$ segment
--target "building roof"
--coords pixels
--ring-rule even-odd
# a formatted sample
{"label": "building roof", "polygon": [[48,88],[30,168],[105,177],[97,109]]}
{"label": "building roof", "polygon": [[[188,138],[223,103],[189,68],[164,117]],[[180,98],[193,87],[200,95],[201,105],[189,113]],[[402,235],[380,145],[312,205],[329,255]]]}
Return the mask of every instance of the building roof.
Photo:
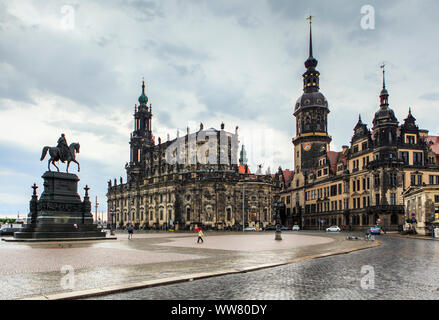
{"label": "building roof", "polygon": [[327,153],[327,157],[329,161],[330,167],[333,173],[336,173],[337,169],[337,163],[341,160],[346,167],[346,160],[347,162],[346,155],[345,155],[341,152],[328,151]]}
{"label": "building roof", "polygon": [[247,171],[246,173],[245,166],[241,165],[239,165],[238,169],[239,173],[245,173],[249,174],[251,173],[249,168],[247,165]]}
{"label": "building roof", "polygon": [[429,143],[430,146],[432,150],[435,154],[439,155],[439,136],[427,136],[425,139],[427,143]]}
{"label": "building roof", "polygon": [[284,172],[283,173],[285,181],[285,185],[288,186],[289,186],[292,179],[294,175],[294,171],[287,169],[282,171]]}

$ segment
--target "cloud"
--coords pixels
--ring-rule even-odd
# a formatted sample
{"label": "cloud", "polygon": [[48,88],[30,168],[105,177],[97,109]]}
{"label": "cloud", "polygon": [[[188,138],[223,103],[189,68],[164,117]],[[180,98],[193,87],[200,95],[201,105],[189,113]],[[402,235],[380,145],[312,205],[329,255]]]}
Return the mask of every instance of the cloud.
{"label": "cloud", "polygon": [[439,92],[432,92],[430,93],[426,93],[420,96],[419,98],[425,100],[431,101],[435,101],[439,100]]}

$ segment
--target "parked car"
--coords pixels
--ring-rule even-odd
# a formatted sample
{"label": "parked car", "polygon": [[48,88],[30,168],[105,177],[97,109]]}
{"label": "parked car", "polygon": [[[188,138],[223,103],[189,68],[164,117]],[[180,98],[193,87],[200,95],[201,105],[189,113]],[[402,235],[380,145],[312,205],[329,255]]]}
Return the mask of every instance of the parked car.
{"label": "parked car", "polygon": [[282,231],[291,231],[291,227],[282,226],[280,229]]}
{"label": "parked car", "polygon": [[376,227],[372,227],[368,229],[366,233],[368,234],[372,234],[379,235],[381,234],[381,229],[379,227],[375,226]]}
{"label": "parked car", "polygon": [[295,225],[292,227],[292,231],[299,231],[300,229],[301,228],[297,225]]}
{"label": "parked car", "polygon": [[7,227],[0,229],[0,235],[3,236],[10,235],[14,235],[14,232],[20,231],[21,228],[17,228],[15,227],[13,228]]}
{"label": "parked car", "polygon": [[274,225],[269,225],[264,228],[265,231],[276,230],[276,226]]}
{"label": "parked car", "polygon": [[338,226],[334,225],[326,229],[326,232],[340,232],[341,230]]}
{"label": "parked car", "polygon": [[244,228],[244,231],[255,231],[256,230],[255,227],[248,227]]}

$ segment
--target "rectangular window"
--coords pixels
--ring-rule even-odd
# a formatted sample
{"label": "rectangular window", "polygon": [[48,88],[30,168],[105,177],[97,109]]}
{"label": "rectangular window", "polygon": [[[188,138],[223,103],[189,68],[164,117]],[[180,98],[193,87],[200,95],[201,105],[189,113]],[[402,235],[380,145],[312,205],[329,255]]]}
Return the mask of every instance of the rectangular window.
{"label": "rectangular window", "polygon": [[376,202],[376,206],[380,205],[380,194],[376,194],[375,197],[376,197],[375,202]]}
{"label": "rectangular window", "polygon": [[336,196],[337,194],[337,185],[332,185],[331,188],[331,196]]}
{"label": "rectangular window", "polygon": [[439,203],[439,195],[435,195],[435,203]]}
{"label": "rectangular window", "polygon": [[396,186],[397,184],[397,174],[393,172],[389,174],[389,185],[392,186]]}
{"label": "rectangular window", "polygon": [[416,165],[422,165],[423,163],[423,153],[421,152],[415,152],[413,153],[414,163]]}
{"label": "rectangular window", "polygon": [[395,193],[391,193],[390,196],[390,205],[396,205],[396,195]]}
{"label": "rectangular window", "polygon": [[406,138],[406,143],[409,144],[415,144],[415,136],[409,135],[407,135]]}
{"label": "rectangular window", "polygon": [[434,184],[434,176],[433,175],[429,175],[429,183],[430,185]]}
{"label": "rectangular window", "polygon": [[422,185],[422,175],[417,175],[417,183],[418,185]]}
{"label": "rectangular window", "polygon": [[400,158],[405,164],[409,164],[409,153],[404,151],[405,152],[400,152],[399,155],[400,153]]}
{"label": "rectangular window", "polygon": [[379,187],[380,185],[380,178],[379,174],[378,174],[374,176],[374,184],[375,188]]}
{"label": "rectangular window", "polygon": [[368,143],[367,142],[363,142],[362,145],[362,150],[366,150],[368,146]]}
{"label": "rectangular window", "polygon": [[415,175],[411,175],[411,181],[410,181],[412,186],[415,185],[416,185],[416,176]]}

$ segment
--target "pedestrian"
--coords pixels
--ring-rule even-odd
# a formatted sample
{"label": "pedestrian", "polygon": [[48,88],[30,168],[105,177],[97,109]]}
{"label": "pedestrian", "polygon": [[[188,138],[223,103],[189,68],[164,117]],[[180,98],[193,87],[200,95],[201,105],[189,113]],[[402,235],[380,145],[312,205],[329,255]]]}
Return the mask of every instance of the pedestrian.
{"label": "pedestrian", "polygon": [[128,231],[128,239],[131,240],[133,236],[133,232],[134,230],[131,224],[130,224],[127,229]]}
{"label": "pedestrian", "polygon": [[202,239],[203,235],[202,229],[200,227],[198,231],[198,236],[197,243],[199,243],[201,239],[201,243],[204,243],[204,240]]}

